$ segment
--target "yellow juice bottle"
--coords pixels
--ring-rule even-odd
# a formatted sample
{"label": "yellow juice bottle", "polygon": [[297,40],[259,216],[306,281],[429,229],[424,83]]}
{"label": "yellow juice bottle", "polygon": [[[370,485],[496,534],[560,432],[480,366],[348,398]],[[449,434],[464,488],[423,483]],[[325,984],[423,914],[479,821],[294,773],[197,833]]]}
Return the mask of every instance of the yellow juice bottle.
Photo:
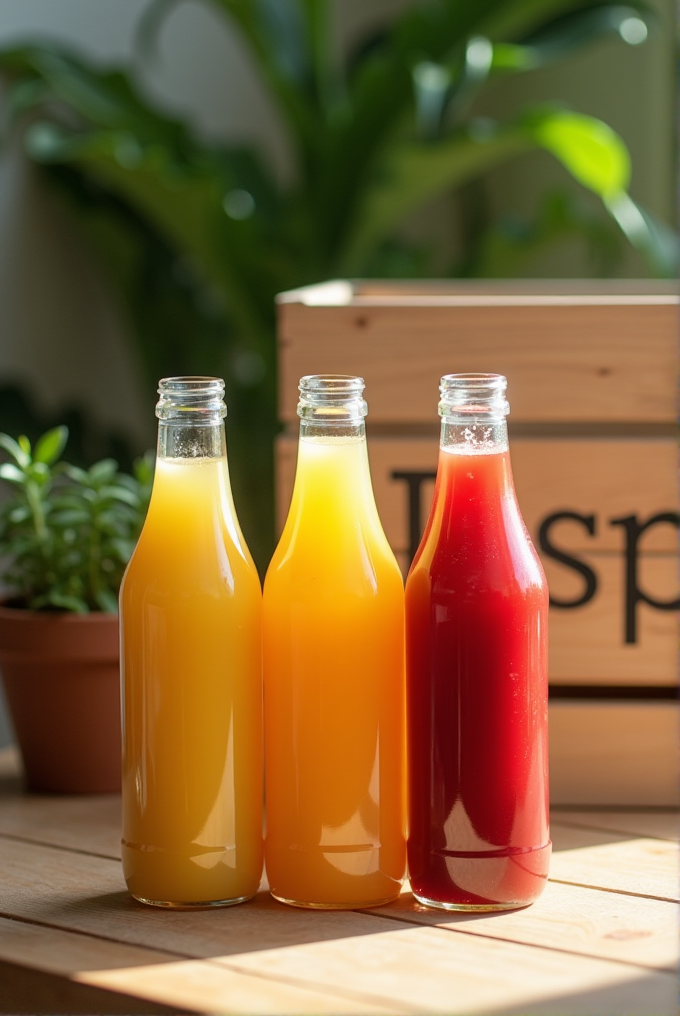
{"label": "yellow juice bottle", "polygon": [[286,525],[266,577],[264,593],[265,749],[267,834],[264,854],[271,893],[280,901],[299,906],[337,908],[378,905],[398,896],[405,872],[404,595],[402,577],[382,529],[373,496],[366,448],[362,378],[339,376],[302,378],[299,411],[302,419],[294,493]]}
{"label": "yellow juice bottle", "polygon": [[120,599],[123,718],[123,803],[122,862],[127,885],[133,896],[145,903],[182,908],[217,906],[241,902],[257,892],[263,865],[262,820],[263,793],[262,748],[261,597],[259,577],[239,529],[231,494],[224,434],[224,382],[209,378],[173,378],[160,381],[158,457],[149,514],[122,583]]}

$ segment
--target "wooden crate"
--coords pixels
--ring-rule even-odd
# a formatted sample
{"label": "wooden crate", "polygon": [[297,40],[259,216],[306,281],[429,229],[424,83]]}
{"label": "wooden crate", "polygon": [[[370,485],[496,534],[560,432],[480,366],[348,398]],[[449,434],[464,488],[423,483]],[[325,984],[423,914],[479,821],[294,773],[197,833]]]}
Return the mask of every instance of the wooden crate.
{"label": "wooden crate", "polygon": [[678,516],[676,406],[678,296],[669,284],[648,282],[445,284],[359,283],[335,282],[283,294],[279,299],[280,415],[284,429],[277,446],[277,493],[280,526],[286,517],[294,477],[298,424],[296,413],[299,376],[312,373],[356,373],[367,380],[369,454],[376,499],[388,539],[406,573],[429,510],[438,455],[438,383],[441,375],[456,371],[494,371],[508,376],[512,462],[521,510],[544,563],[551,591],[550,662],[553,787],[557,803],[670,804],[678,801],[675,759],[676,729],[675,683],[678,646]]}

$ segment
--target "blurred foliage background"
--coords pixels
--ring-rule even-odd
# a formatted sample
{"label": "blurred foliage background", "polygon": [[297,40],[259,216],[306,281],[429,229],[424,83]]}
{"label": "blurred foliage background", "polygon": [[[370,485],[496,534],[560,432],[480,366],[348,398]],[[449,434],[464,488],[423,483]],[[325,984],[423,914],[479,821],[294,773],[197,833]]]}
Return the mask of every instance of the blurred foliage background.
{"label": "blurred foliage background", "polygon": [[[155,0],[139,5],[135,60],[129,66],[105,67],[64,44],[29,39],[0,51],[0,72],[5,83],[6,134],[20,137],[24,149],[72,218],[113,291],[135,345],[135,356],[149,400],[159,378],[171,374],[216,374],[227,379],[229,452],[236,501],[246,536],[261,569],[266,566],[273,544],[272,442],[276,431],[275,293],[332,277],[507,277],[527,275],[540,257],[561,242],[579,239],[591,276],[617,276],[632,245],[649,275],[667,278],[675,273],[675,243],[671,230],[630,197],[631,159],[622,138],[603,121],[557,101],[522,102],[502,116],[489,116],[484,97],[501,82],[534,75],[549,65],[569,64],[583,49],[615,42],[623,49],[642,46],[661,27],[652,9],[638,0],[624,4],[594,0],[423,0],[399,5],[383,23],[371,25],[344,48],[336,44],[332,0],[201,0],[234,31],[272,101],[289,162],[284,173],[253,144],[208,139],[187,118],[171,115],[140,86],[135,67],[159,59],[158,40],[168,20],[177,16],[185,0]],[[581,189],[556,189],[541,196],[533,216],[495,215],[487,186],[489,174],[531,152],[542,152],[566,169]],[[71,459],[95,457],[110,450],[88,448],[85,423],[81,449],[68,449]],[[119,436],[107,434],[99,442],[114,444],[122,465],[131,457]],[[9,393],[25,417],[30,414],[29,399],[15,390]],[[0,428],[11,431],[13,425],[0,414]]]}

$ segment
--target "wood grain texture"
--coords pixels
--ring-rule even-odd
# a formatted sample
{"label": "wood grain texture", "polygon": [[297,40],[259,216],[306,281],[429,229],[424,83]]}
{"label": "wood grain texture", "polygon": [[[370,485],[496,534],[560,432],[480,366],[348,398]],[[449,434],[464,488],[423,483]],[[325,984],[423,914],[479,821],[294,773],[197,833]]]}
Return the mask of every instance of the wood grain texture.
{"label": "wood grain texture", "polygon": [[77,850],[104,857],[115,859],[120,858],[120,835],[121,811],[120,796],[116,794],[73,796],[75,797],[17,793],[2,798],[0,809],[0,835],[12,836],[24,840]]}
{"label": "wood grain texture", "polygon": [[[612,526],[609,520],[635,514],[642,522],[659,513],[679,510],[676,477],[677,450],[674,441],[616,439],[595,441],[518,439],[512,443],[512,460],[518,498],[525,521],[537,548],[539,524],[549,515],[566,510],[596,517],[596,532],[591,538],[583,526],[569,519],[556,523],[551,531],[553,544],[567,552],[575,552],[597,574],[598,592],[590,602],[573,610],[552,607],[550,615],[550,677],[553,684],[674,685],[677,680],[678,617],[674,612],[657,610],[642,602],[637,605],[637,643],[625,643],[625,535],[621,526]],[[370,437],[368,444],[375,498],[386,535],[405,572],[408,567],[408,490],[405,483],[392,477],[394,471],[436,471],[439,445],[435,439]],[[677,528],[664,523],[649,530],[640,539],[638,563],[639,586],[652,597],[667,602],[678,596]],[[283,435],[277,444],[277,496],[280,529],[285,520],[294,479],[297,439]],[[574,570],[542,554],[551,593],[562,600],[577,598],[583,591],[583,578]],[[434,483],[428,481],[421,489],[421,530],[429,512]]]}
{"label": "wood grain texture", "polygon": [[[61,983],[52,981],[46,986],[52,991],[52,1008],[13,1010],[26,1012],[141,1013],[169,1012],[304,1013],[387,1012],[385,1008],[366,1005],[335,997],[331,993],[300,988],[261,976],[240,973],[209,961],[188,961],[138,945],[132,946],[47,927],[0,919],[0,962],[10,963],[32,973],[16,984],[14,1003],[30,998],[28,988],[37,971],[59,976]],[[0,979],[0,1004],[5,1012],[5,983]],[[63,1008],[55,1009],[55,1000],[63,997]],[[116,1005],[116,995],[96,990],[123,994]],[[168,1010],[158,1002],[175,1007]]]}
{"label": "wood grain texture", "polygon": [[678,958],[677,923],[677,908],[674,904],[652,900],[643,900],[618,894],[597,892],[577,886],[549,883],[544,893],[535,904],[525,910],[505,913],[500,917],[445,913],[421,906],[409,892],[403,893],[396,902],[380,910],[381,914],[432,927],[439,927],[452,932],[500,939],[567,951],[580,955],[616,960],[650,968],[674,970]]}
{"label": "wood grain texture", "polygon": [[[48,953],[54,966],[84,983],[195,1011],[256,1012],[345,1012],[364,1011],[480,1013],[614,1013],[661,1016],[673,1013],[674,977],[644,967],[665,966],[671,954],[665,930],[667,909],[653,900],[634,901],[595,889],[571,891],[571,887],[551,886],[544,911],[533,908],[510,915],[491,915],[461,923],[459,935],[444,927],[409,926],[381,913],[315,913],[283,907],[264,894],[244,906],[211,912],[167,913],[135,904],[124,890],[119,862],[0,837],[0,867],[3,872],[2,910],[35,925],[20,925],[22,929],[43,925],[26,949],[36,958]],[[555,855],[559,878],[569,868],[580,879],[588,871],[591,882],[610,880],[614,870],[622,893],[630,883],[640,890],[640,873],[655,864],[645,888],[657,896],[670,865],[664,850],[672,845],[659,840],[630,842],[620,834],[573,827],[561,830],[569,849]],[[22,947],[0,922],[0,957],[15,960]],[[635,935],[643,948],[635,961],[627,958]],[[48,949],[42,935],[62,936]]]}
{"label": "wood grain texture", "polygon": [[559,851],[554,854],[551,865],[550,879],[607,890],[675,901],[679,900],[678,877],[678,849],[676,844],[656,839],[639,838],[590,847]]}
{"label": "wood grain texture", "polygon": [[601,811],[593,809],[585,810],[571,809],[560,807],[554,811],[555,820],[562,826],[569,826],[598,831],[605,831],[626,836],[666,839],[676,842],[680,839],[680,813],[676,810],[647,810],[639,813],[631,809],[618,811],[611,809]]}
{"label": "wood grain texture", "polygon": [[168,1007],[151,1001],[78,983],[62,977],[0,961],[0,1012],[14,1016],[54,1016],[59,1013],[65,1016],[91,1016],[94,1012],[100,1016],[149,1016],[153,1014],[194,1012],[193,1009]]}
{"label": "wood grain texture", "polygon": [[549,708],[549,731],[551,802],[562,805],[640,805],[677,806],[679,802],[677,750],[678,724],[678,707],[677,703],[565,701],[552,701]]}
{"label": "wood grain texture", "polygon": [[[511,443],[512,467],[519,504],[527,527],[535,539],[541,520],[557,511],[569,510],[585,515],[596,514],[596,532],[591,537],[580,524],[567,520],[555,524],[554,541],[565,550],[620,553],[624,544],[622,528],[608,524],[610,519],[634,513],[643,521],[662,511],[678,511],[677,468],[677,445],[674,440],[661,438],[560,439],[516,438]],[[439,452],[438,437],[397,437],[371,436],[370,419],[367,428],[370,465],[375,495],[384,529],[394,551],[400,553],[408,546],[408,500],[406,483],[391,476],[396,471],[436,472]],[[285,521],[293,488],[297,450],[297,435],[282,435],[277,441],[277,519],[280,532]],[[641,551],[677,553],[677,529],[668,525],[658,525],[642,536]],[[421,488],[421,518],[424,525],[429,512],[435,480],[424,482]]]}
{"label": "wood grain texture", "polygon": [[384,422],[419,422],[435,420],[440,376],[453,372],[497,372],[507,376],[514,421],[614,421],[669,422],[675,419],[674,379],[677,375],[676,327],[677,311],[673,303],[602,303],[506,301],[502,297],[440,301],[411,299],[390,304],[389,299],[363,300],[361,304],[342,306],[309,306],[297,301],[279,304],[280,389],[279,406],[282,420],[294,420],[299,378],[305,374],[340,373],[364,376],[372,420]]}

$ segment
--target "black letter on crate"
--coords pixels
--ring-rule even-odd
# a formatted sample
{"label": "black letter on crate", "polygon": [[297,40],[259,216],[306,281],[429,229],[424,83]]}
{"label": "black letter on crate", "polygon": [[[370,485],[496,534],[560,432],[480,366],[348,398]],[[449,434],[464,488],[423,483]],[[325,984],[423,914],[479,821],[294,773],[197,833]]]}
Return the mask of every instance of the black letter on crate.
{"label": "black letter on crate", "polygon": [[656,609],[663,610],[680,610],[680,598],[670,601],[658,601],[640,589],[638,585],[638,543],[640,536],[654,525],[666,523],[680,528],[680,514],[673,512],[664,512],[653,516],[643,523],[639,522],[636,515],[610,519],[608,524],[623,526],[626,532],[626,546],[625,550],[626,566],[625,631],[625,643],[634,644],[637,640],[636,613],[637,603],[641,601]]}
{"label": "black letter on crate", "polygon": [[402,480],[406,482],[408,487],[408,520],[409,546],[408,550],[409,562],[413,560],[419,545],[422,533],[421,520],[420,491],[423,483],[436,478],[436,472],[428,471],[395,471],[391,473],[392,480]]}
{"label": "black letter on crate", "polygon": [[595,515],[586,516],[572,511],[560,511],[548,516],[542,521],[538,533],[539,545],[543,553],[580,574],[585,579],[585,585],[582,594],[576,598],[571,600],[558,599],[551,594],[550,599],[550,605],[563,609],[573,609],[582,606],[588,602],[595,596],[597,589],[597,577],[595,573],[585,562],[555,547],[550,538],[550,529],[556,522],[567,519],[581,523],[591,536],[595,534]]}

